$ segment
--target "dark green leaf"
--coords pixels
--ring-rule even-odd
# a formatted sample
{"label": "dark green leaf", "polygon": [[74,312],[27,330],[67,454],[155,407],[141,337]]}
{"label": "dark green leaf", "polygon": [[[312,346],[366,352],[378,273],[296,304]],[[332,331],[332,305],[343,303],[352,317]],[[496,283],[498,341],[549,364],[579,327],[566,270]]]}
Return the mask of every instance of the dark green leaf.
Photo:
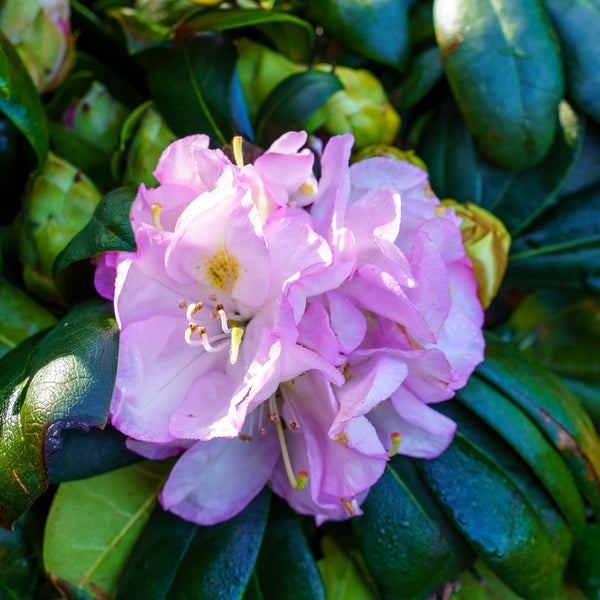
{"label": "dark green leaf", "polygon": [[0,473],[0,525],[6,527],[11,525],[47,487],[46,467],[49,456],[61,446],[61,430],[74,428],[103,427],[107,419],[116,370],[118,346],[118,332],[111,308],[96,301],[74,308],[42,341],[32,337],[0,359],[0,451],[3,457]]}
{"label": "dark green leaf", "polygon": [[93,274],[93,268],[89,262],[90,258],[100,253],[110,251],[135,251],[136,247],[134,236],[131,226],[130,215],[131,206],[137,191],[131,187],[122,187],[114,190],[105,195],[97,206],[91,219],[88,223],[69,243],[56,259],[54,265],[56,284],[63,298],[69,303],[78,294],[86,295],[87,289],[80,291],[83,286],[93,287],[91,278]]}
{"label": "dark green leaf", "polygon": [[311,24],[293,15],[273,10],[254,9],[234,9],[225,11],[221,10],[203,13],[185,23],[185,27],[197,31],[207,30],[219,32],[235,29],[250,27],[256,27],[271,40],[277,51],[297,62],[308,62],[311,57],[315,40],[314,28]]}
{"label": "dark green leaf", "polygon": [[586,500],[596,512],[600,514],[600,443],[590,418],[566,389],[548,372],[543,367],[532,364],[509,345],[488,334],[486,338],[486,360],[478,366],[477,373],[484,379],[498,388],[527,414],[559,451],[574,477],[580,491]]}
{"label": "dark green leaf", "polygon": [[261,542],[267,518],[270,494],[265,490],[239,515],[223,523],[208,527],[201,527],[181,519],[172,514],[157,508],[140,536],[120,579],[116,600],[178,600],[185,598],[220,600],[228,600],[241,597],[249,582]]}
{"label": "dark green leaf", "polygon": [[443,74],[443,69],[438,48],[435,46],[426,49],[415,56],[406,75],[403,79],[400,85],[401,95],[398,110],[402,111],[406,110],[419,102],[440,80]]}
{"label": "dark green leaf", "polygon": [[312,69],[291,75],[278,84],[272,91],[262,105],[257,116],[255,124],[256,137],[260,144],[266,146],[285,131],[305,128],[307,121],[327,100],[331,95],[344,88],[338,78],[332,74]]}
{"label": "dark green leaf", "polygon": [[170,461],[147,461],[119,469],[91,478],[61,484],[53,500],[46,524],[43,549],[45,570],[54,578],[58,578],[77,590],[91,595],[95,598],[113,597],[119,576],[136,541],[148,520],[172,465]]}
{"label": "dark green leaf", "polygon": [[48,468],[49,483],[54,484],[92,477],[142,460],[141,456],[127,449],[126,444],[126,436],[108,424],[103,431],[93,427],[87,431],[77,429],[67,430],[62,433],[62,447],[50,456]]}
{"label": "dark green leaf", "polygon": [[201,133],[209,134],[213,144],[222,145],[229,143],[235,134],[244,134],[250,138],[250,132],[244,131],[240,123],[235,121],[232,94],[232,88],[237,57],[237,51],[228,39],[216,33],[205,33],[185,39],[181,44],[174,46],[167,60],[159,65],[150,73],[148,81],[151,93],[159,110],[173,131],[179,136]]}
{"label": "dark green leaf", "polygon": [[581,109],[600,123],[600,48],[597,43],[600,26],[600,3],[596,0],[547,0],[546,4],[561,43],[565,65],[565,74],[568,93]]}
{"label": "dark green leaf", "polygon": [[520,489],[511,476],[483,449],[467,438],[459,431],[450,447],[439,457],[430,461],[419,461],[418,465],[435,495],[457,528],[463,533],[477,553],[513,590],[531,600],[546,600],[553,598],[560,584],[565,564],[565,557],[555,548],[555,543],[536,507]]}
{"label": "dark green leaf", "polygon": [[472,561],[472,554],[430,496],[408,459],[398,456],[391,461],[380,479],[372,488],[362,506],[364,514],[351,522],[359,542],[368,570],[384,598],[390,600],[398,598],[398,590],[402,590],[403,600],[422,599],[437,586],[454,577]]}
{"label": "dark green leaf", "polygon": [[597,214],[600,209],[600,185],[596,185],[574,195],[561,199],[559,205],[547,211],[524,233],[515,240],[512,247],[507,275],[507,284],[529,287],[533,286],[600,290],[600,221]]}
{"label": "dark green leaf", "polygon": [[555,116],[558,105],[563,96],[562,68],[558,45],[554,38],[548,16],[538,0],[504,0],[500,3],[484,0],[435,0],[434,5],[434,16],[437,40],[440,47],[445,71],[457,102],[474,135],[486,155],[505,168],[516,171],[533,167],[546,157],[555,134]]}
{"label": "dark green leaf", "polygon": [[19,289],[5,281],[0,281],[0,356],[2,356],[28,337],[57,323],[56,318]]}
{"label": "dark green leaf", "polygon": [[325,600],[325,591],[318,568],[297,517],[282,500],[273,497],[272,505],[256,567],[256,571],[261,585],[262,597],[266,600],[278,600],[284,598],[288,600]]}
{"label": "dark green leaf", "polygon": [[585,518],[584,506],[574,479],[559,454],[530,419],[499,390],[474,374],[470,379],[468,385],[457,393],[457,399],[470,409],[501,435],[527,463],[559,507],[576,537],[583,529]]}
{"label": "dark green leaf", "polygon": [[[26,69],[14,48],[6,38],[0,32],[0,48],[2,52],[0,59],[1,68],[0,76],[8,86],[0,96],[0,110],[25,136],[35,151],[40,164],[45,161],[48,150],[48,127],[45,112],[39,95]],[[2,71],[6,73],[2,78]]]}
{"label": "dark green leaf", "polygon": [[575,545],[573,551],[570,563],[570,571],[575,581],[590,600],[595,600],[600,597],[600,524],[596,523],[591,523],[586,526],[584,534]]}
{"label": "dark green leaf", "polygon": [[27,539],[26,534],[20,522],[15,524],[14,531],[0,530],[0,599],[5,600],[17,600],[29,598],[35,586],[38,572],[36,558]]}
{"label": "dark green leaf", "polygon": [[600,128],[593,120],[588,120],[586,123],[582,147],[578,159],[565,182],[560,190],[560,196],[567,196],[581,191],[589,186],[599,184],[600,182]]}
{"label": "dark green leaf", "polygon": [[403,69],[409,54],[409,39],[407,21],[407,8],[405,2],[394,0],[372,0],[368,2],[361,0],[320,0],[312,3],[318,15],[318,23],[325,28],[326,33],[359,54],[398,69]]}
{"label": "dark green leaf", "polygon": [[6,54],[1,45],[0,48],[0,97],[6,100],[10,99],[11,91],[11,75],[10,68]]}

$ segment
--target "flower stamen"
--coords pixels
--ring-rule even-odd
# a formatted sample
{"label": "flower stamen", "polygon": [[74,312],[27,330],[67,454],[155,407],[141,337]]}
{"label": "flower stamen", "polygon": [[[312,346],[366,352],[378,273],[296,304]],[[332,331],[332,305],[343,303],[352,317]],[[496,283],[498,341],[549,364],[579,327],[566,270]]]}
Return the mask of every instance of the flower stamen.
{"label": "flower stamen", "polygon": [[191,321],[193,315],[200,311],[203,307],[203,303],[201,302],[197,302],[199,303],[191,303],[187,309],[186,316],[189,322],[190,321]]}
{"label": "flower stamen", "polygon": [[163,209],[162,205],[158,203],[154,203],[152,206],[152,218],[153,224],[158,231],[164,231],[161,225],[160,220],[160,215]]}
{"label": "flower stamen", "polygon": [[239,168],[243,168],[244,166],[243,154],[242,150],[243,140],[241,136],[234,136],[232,143],[234,158],[236,164]]}
{"label": "flower stamen", "polygon": [[402,435],[398,432],[394,432],[389,435],[392,441],[392,447],[387,453],[389,457],[395,456],[398,452]]}
{"label": "flower stamen", "polygon": [[285,470],[291,485],[296,491],[300,491],[307,483],[309,476],[307,472],[303,470],[298,471],[297,478],[294,472],[291,463],[284,435],[282,423],[276,408],[274,394],[269,399],[269,416],[271,421],[275,423],[282,454]]}
{"label": "flower stamen", "polygon": [[355,514],[354,505],[354,501],[352,501],[342,498],[340,498],[340,500],[348,512],[351,517],[354,517],[356,513]]}

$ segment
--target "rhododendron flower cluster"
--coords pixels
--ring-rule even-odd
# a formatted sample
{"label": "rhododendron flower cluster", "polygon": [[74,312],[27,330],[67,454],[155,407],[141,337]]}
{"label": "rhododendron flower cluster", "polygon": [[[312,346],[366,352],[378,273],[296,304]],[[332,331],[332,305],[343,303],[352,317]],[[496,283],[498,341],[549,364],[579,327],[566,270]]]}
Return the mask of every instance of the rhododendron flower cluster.
{"label": "rhododendron flower cluster", "polygon": [[210,150],[208,137],[199,134],[176,141],[163,154],[154,175],[161,185],[151,190],[142,185],[130,213],[138,251],[107,253],[100,258],[96,274],[97,290],[113,302],[121,333],[118,369],[111,408],[111,422],[129,437],[128,446],[150,459],[181,453],[160,495],[164,508],[201,525],[223,521],[240,512],[267,483],[297,511],[317,516],[317,520],[342,519],[360,513],[360,504],[395,452],[432,459],[451,443],[456,425],[429,405],[450,398],[483,358],[482,311],[469,259],[465,255],[457,214],[442,206],[429,187],[427,173],[409,163],[386,158],[370,158],[348,167],[352,135],[333,137],[322,152],[319,180],[313,174],[314,158],[303,132],[286,133],[252,164],[244,164],[240,139],[234,140],[234,162],[220,150]]}

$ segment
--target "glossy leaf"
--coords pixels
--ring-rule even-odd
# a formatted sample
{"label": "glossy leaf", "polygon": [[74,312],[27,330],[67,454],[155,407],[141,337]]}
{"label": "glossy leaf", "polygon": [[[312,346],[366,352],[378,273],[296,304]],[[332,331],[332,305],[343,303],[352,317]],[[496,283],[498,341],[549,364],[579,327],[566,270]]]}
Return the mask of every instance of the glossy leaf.
{"label": "glossy leaf", "polygon": [[38,304],[18,288],[5,281],[0,280],[0,357],[30,336],[46,329],[56,324],[57,320],[53,315]]}
{"label": "glossy leaf", "polygon": [[0,525],[6,527],[11,525],[47,487],[46,467],[49,456],[61,446],[61,430],[74,428],[103,427],[107,420],[117,364],[118,332],[111,308],[103,303],[91,302],[74,308],[44,339],[30,338],[0,359],[0,452],[3,458],[3,468],[0,474]]}
{"label": "glossy leaf", "polygon": [[48,126],[45,112],[39,95],[26,69],[14,48],[6,38],[0,32],[0,62],[2,66],[0,74],[4,84],[4,91],[0,96],[0,110],[25,136],[35,151],[39,163],[44,163],[48,150]]}
{"label": "glossy leaf", "polygon": [[27,537],[25,530],[20,521],[15,526],[14,531],[0,529],[0,598],[8,600],[17,600],[30,598],[36,583],[38,574],[37,561]]}
{"label": "glossy leaf", "polygon": [[256,567],[256,571],[261,585],[262,596],[264,600],[278,600],[282,598],[289,600],[326,600],[325,590],[318,567],[297,517],[282,500],[273,497],[272,505]]}
{"label": "glossy leaf", "polygon": [[484,450],[466,437],[459,431],[450,447],[439,457],[430,461],[419,461],[418,466],[432,490],[457,528],[464,534],[479,556],[517,593],[533,600],[546,600],[554,596],[560,584],[565,558],[555,549],[554,542],[536,508],[529,498],[523,494],[510,475]]}
{"label": "glossy leaf", "polygon": [[585,519],[584,505],[574,479],[557,451],[547,440],[534,423],[497,388],[488,384],[475,374],[471,377],[467,386],[457,393],[457,399],[494,429],[522,458],[530,467],[561,510],[575,536],[582,532]]}
{"label": "glossy leaf", "polygon": [[91,478],[61,484],[54,498],[46,524],[44,540],[44,563],[46,571],[53,577],[63,580],[75,588],[95,597],[102,594],[113,595],[122,569],[139,535],[151,514],[173,461],[145,461]]}
{"label": "glossy leaf", "polygon": [[277,51],[287,56],[296,62],[310,62],[315,40],[314,28],[311,24],[294,15],[274,10],[253,9],[236,9],[205,12],[186,22],[184,27],[197,31],[213,31],[220,32],[249,27],[256,28],[269,38]]}
{"label": "glossy leaf", "polygon": [[397,598],[401,588],[404,600],[417,600],[423,598],[437,586],[454,577],[472,561],[472,553],[437,506],[407,458],[399,456],[391,461],[380,479],[372,488],[362,506],[363,515],[351,521],[363,554],[367,567],[383,598],[391,600]]}
{"label": "glossy leaf", "polygon": [[547,211],[521,236],[513,243],[507,274],[507,284],[525,287],[554,287],[566,289],[591,290],[600,290],[600,222],[597,217],[600,206],[600,185],[596,185],[561,200],[559,205]]}
{"label": "glossy leaf", "polygon": [[477,367],[477,372],[482,378],[502,390],[515,404],[521,408],[555,446],[572,473],[579,489],[586,501],[596,512],[600,512],[600,443],[590,418],[566,389],[546,370],[531,363],[509,345],[488,334],[486,338],[486,360]]}
{"label": "glossy leaf", "polygon": [[223,523],[208,527],[201,527],[181,519],[157,507],[140,536],[126,565],[118,587],[117,600],[177,600],[184,598],[223,600],[241,597],[251,576],[263,535],[269,507],[269,493],[265,490],[240,514]]}
{"label": "glossy leaf", "polygon": [[581,108],[585,112],[600,123],[600,49],[597,43],[598,35],[600,28],[600,2],[596,0],[546,0],[546,5],[560,40],[565,66],[565,75],[568,94]]}
{"label": "glossy leaf", "polygon": [[237,55],[236,49],[228,39],[216,33],[203,33],[183,41],[172,49],[166,61],[162,62],[150,73],[148,81],[151,93],[157,107],[166,120],[170,128],[180,137],[201,132],[210,135],[213,145],[223,145],[229,143],[235,134],[244,134],[251,138],[250,132],[244,131],[242,125],[234,119],[234,110],[232,92]]}
{"label": "glossy leaf", "polygon": [[48,467],[49,483],[56,484],[91,477],[141,461],[141,456],[129,450],[126,446],[126,436],[108,424],[103,430],[92,428],[87,431],[77,429],[67,430],[62,433],[62,447],[50,456]]}
{"label": "glossy leaf", "polygon": [[136,247],[134,235],[131,227],[130,216],[131,205],[136,195],[135,187],[121,187],[113,190],[104,196],[98,204],[90,221],[69,243],[56,259],[54,264],[55,280],[60,293],[67,302],[76,301],[93,291],[93,267],[88,260],[101,252],[114,251],[135,251]]}
{"label": "glossy leaf", "polygon": [[332,74],[312,69],[291,75],[278,84],[271,92],[262,105],[257,116],[255,124],[255,131],[257,139],[263,146],[267,146],[285,131],[297,129],[306,129],[308,119],[336,92],[344,88],[338,78]]}
{"label": "glossy leaf", "polygon": [[577,160],[569,175],[560,190],[560,196],[567,196],[581,191],[590,186],[595,185],[600,183],[600,126],[596,124],[593,120],[588,119],[586,123],[582,147]]}
{"label": "glossy leaf", "polygon": [[559,49],[554,37],[549,19],[539,0],[502,0],[498,2],[475,0],[435,0],[434,5],[434,17],[437,41],[441,51],[445,72],[458,105],[485,154],[506,169],[517,171],[530,168],[540,163],[550,149],[555,133],[555,115],[564,90]]}
{"label": "glossy leaf", "polygon": [[600,595],[600,524],[596,523],[591,523],[587,525],[583,536],[579,539],[574,548],[570,564],[570,571],[575,581],[586,595],[588,599],[597,599]]}
{"label": "glossy leaf", "polygon": [[312,3],[318,15],[318,23],[323,26],[327,34],[357,53],[381,63],[400,69],[404,68],[409,52],[409,39],[407,23],[407,8],[405,2],[393,0],[373,0],[366,2],[359,0],[321,0]]}

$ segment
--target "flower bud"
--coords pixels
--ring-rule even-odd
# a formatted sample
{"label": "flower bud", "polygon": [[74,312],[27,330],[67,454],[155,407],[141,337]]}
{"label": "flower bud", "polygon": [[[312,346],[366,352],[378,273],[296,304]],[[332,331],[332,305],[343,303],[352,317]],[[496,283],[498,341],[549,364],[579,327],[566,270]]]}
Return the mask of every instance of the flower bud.
{"label": "flower bud", "polygon": [[[354,148],[359,149],[370,145],[379,144],[389,145],[395,140],[400,126],[400,118],[390,103],[383,87],[377,78],[367,70],[336,66],[334,72],[344,86],[344,90],[340,90],[330,97],[320,110],[325,120],[324,126],[333,134],[352,133],[355,139]],[[330,65],[321,64],[316,67],[327,72],[331,70]]]}
{"label": "flower bud", "polygon": [[413,165],[418,167],[425,171],[428,171],[425,162],[415,154],[414,150],[401,150],[393,146],[380,144],[366,147],[354,155],[351,162],[358,162],[365,159],[380,156],[408,162]]}
{"label": "flower bud", "polygon": [[70,8],[68,0],[5,0],[0,6],[0,29],[14,46],[28,71],[39,93],[50,91],[63,82],[73,65],[75,57],[74,38],[70,31]]}
{"label": "flower bud", "polygon": [[98,81],[93,81],[88,91],[83,97],[76,100],[67,110],[64,117],[65,127],[103,152],[108,153],[115,149],[118,144],[121,128],[128,115],[128,110],[123,104],[113,98],[106,87]]}
{"label": "flower bud", "polygon": [[148,108],[139,122],[130,144],[127,156],[123,184],[137,186],[142,182],[148,187],[154,187],[159,184],[152,174],[163,151],[171,143],[175,140],[175,136],[158,112],[151,108]]}
{"label": "flower bud", "polygon": [[72,165],[50,153],[42,171],[31,180],[20,212],[15,223],[20,255],[23,265],[23,277],[26,284],[34,293],[48,301],[60,304],[61,300],[53,282],[53,265],[56,258],[78,231],[82,229],[91,217],[101,197],[100,193],[91,181]]}
{"label": "flower bud", "polygon": [[472,262],[474,275],[478,286],[478,295],[483,307],[487,308],[498,291],[507,266],[511,238],[503,223],[489,212],[475,204],[469,202],[461,204],[453,200],[448,199],[443,201],[444,206],[451,209],[463,220],[460,226],[466,252]]}

